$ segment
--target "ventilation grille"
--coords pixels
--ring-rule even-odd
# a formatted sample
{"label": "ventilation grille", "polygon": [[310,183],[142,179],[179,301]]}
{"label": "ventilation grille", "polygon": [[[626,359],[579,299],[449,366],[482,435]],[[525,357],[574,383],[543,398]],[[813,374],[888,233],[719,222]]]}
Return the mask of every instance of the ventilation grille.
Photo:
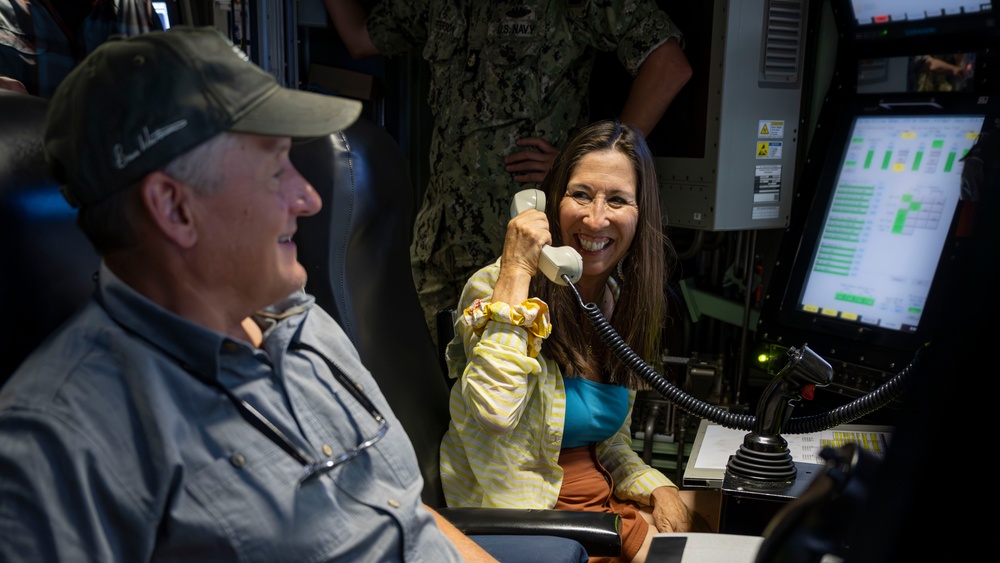
{"label": "ventilation grille", "polygon": [[768,0],[766,10],[766,18],[763,36],[761,68],[759,79],[760,86],[771,86],[794,87],[799,85],[804,47],[804,36],[807,0]]}

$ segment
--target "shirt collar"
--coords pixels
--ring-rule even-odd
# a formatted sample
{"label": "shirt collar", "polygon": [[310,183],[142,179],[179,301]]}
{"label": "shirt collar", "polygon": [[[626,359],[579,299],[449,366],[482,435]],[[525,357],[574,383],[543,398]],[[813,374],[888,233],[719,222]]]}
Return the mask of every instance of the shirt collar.
{"label": "shirt collar", "polygon": [[[190,370],[203,376],[218,377],[220,350],[225,344],[249,345],[184,318],[160,306],[139,293],[119,278],[101,260],[96,298],[115,322],[155,346]],[[252,318],[260,325],[264,334],[264,349],[273,357],[280,355],[297,336],[298,328],[314,303],[314,298],[300,290],[281,301],[256,313]]]}

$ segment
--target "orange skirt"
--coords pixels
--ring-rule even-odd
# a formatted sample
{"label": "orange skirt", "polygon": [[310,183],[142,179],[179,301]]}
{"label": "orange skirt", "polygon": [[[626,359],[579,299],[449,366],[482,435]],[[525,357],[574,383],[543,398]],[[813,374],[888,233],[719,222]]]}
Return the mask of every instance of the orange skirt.
{"label": "orange skirt", "polygon": [[558,461],[564,472],[563,481],[558,500],[554,508],[569,510],[617,513],[621,516],[622,551],[618,558],[590,558],[590,563],[606,562],[629,563],[635,556],[646,537],[649,525],[639,513],[639,506],[631,501],[623,501],[613,497],[613,482],[610,474],[597,460],[595,447],[591,445],[565,449],[561,451]]}

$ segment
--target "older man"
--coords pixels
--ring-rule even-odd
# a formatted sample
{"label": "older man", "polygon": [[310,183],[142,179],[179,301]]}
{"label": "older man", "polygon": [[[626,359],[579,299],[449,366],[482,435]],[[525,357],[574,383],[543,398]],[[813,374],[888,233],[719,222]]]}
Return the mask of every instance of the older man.
{"label": "older man", "polygon": [[178,28],[105,43],[74,69],[52,97],[45,130],[45,149],[55,169],[65,179],[64,196],[79,209],[78,223],[102,257],[93,300],[23,364],[0,393],[0,560],[67,561],[426,561],[493,560],[485,551],[420,502],[422,482],[412,446],[344,332],[302,289],[307,278],[292,241],[299,220],[320,210],[320,197],[288,160],[293,139],[325,136],[348,126],[361,112],[357,102],[282,88],[213,29]]}

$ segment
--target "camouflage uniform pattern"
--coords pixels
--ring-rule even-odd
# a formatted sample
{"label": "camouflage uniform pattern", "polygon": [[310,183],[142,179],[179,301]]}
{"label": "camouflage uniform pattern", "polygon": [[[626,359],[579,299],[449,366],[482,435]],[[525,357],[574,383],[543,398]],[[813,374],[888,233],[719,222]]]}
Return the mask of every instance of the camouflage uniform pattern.
{"label": "camouflage uniform pattern", "polygon": [[521,137],[541,137],[559,148],[588,120],[587,95],[595,51],[616,51],[623,66],[635,75],[648,53],[672,37],[681,38],[680,31],[652,0],[536,0],[532,1],[384,0],[373,6],[367,23],[370,36],[383,55],[389,56],[420,47],[431,71],[429,105],[435,119],[430,148],[430,179],[415,222],[411,256],[414,279],[432,334],[436,338],[434,316],[438,310],[454,307],[469,276],[500,256],[513,193],[534,185],[517,183],[504,168],[504,156],[523,149],[514,143]]}

